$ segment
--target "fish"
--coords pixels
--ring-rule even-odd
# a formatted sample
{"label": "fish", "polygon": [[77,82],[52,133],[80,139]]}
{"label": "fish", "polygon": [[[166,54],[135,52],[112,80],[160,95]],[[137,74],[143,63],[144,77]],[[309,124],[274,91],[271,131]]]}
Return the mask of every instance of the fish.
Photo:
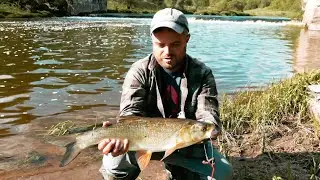
{"label": "fish", "polygon": [[109,138],[128,139],[129,143],[129,147],[128,151],[136,151],[135,155],[139,166],[141,170],[145,169],[150,161],[153,152],[165,152],[161,161],[178,149],[182,148],[201,142],[210,138],[212,133],[215,129],[214,124],[211,124],[189,119],[167,118],[131,117],[119,117],[118,122],[106,127],[101,127],[84,133],[77,136],[75,140],[66,145],[66,151],[62,159],[60,166],[61,167],[65,166],[75,159],[81,151],[92,146],[96,145],[104,139]]}

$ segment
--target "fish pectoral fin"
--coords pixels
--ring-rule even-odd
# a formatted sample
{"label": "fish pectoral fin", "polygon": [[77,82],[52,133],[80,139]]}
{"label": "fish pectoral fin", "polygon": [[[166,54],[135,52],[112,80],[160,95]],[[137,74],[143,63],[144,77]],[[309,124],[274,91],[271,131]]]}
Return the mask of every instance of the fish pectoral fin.
{"label": "fish pectoral fin", "polygon": [[149,163],[151,158],[152,152],[150,151],[137,151],[136,154],[136,158],[139,166],[142,172],[143,169],[144,170]]}
{"label": "fish pectoral fin", "polygon": [[165,150],[165,155],[163,157],[160,161],[162,161],[176,150],[181,148],[185,147],[184,144],[185,143],[179,143],[177,144],[173,147],[169,149],[166,151]]}

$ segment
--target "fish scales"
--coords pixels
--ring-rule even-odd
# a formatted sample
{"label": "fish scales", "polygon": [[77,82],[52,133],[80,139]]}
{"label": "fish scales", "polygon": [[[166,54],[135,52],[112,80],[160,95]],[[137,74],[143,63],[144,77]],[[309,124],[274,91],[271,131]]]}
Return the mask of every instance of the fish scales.
{"label": "fish scales", "polygon": [[107,138],[111,138],[128,139],[130,144],[129,150],[135,151],[135,150],[153,147],[152,150],[155,151],[163,151],[166,147],[171,145],[174,141],[173,136],[184,126],[190,122],[188,120],[172,119],[169,120],[161,118],[152,118],[152,120],[146,119],[123,120],[122,122],[110,126],[106,128],[98,128],[91,132],[86,133],[76,139],[78,142],[82,142],[81,147],[85,148],[86,147],[97,144],[102,140]]}
{"label": "fish scales", "polygon": [[104,139],[129,139],[129,151],[136,151],[136,156],[140,169],[143,170],[147,165],[149,163],[152,152],[156,152],[165,151],[164,159],[177,149],[183,148],[199,142],[206,139],[210,138],[214,129],[214,125],[200,122],[194,120],[186,119],[155,118],[136,117],[129,116],[131,117],[120,118],[119,122],[107,127],[103,127],[81,134],[76,137],[76,141],[69,143],[66,147],[66,151],[60,165],[61,167],[70,163],[82,150],[99,143]]}

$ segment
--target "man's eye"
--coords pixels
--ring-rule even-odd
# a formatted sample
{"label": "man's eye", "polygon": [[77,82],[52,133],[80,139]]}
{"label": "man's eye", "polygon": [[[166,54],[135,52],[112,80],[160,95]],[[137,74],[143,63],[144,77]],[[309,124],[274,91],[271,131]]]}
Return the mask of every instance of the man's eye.
{"label": "man's eye", "polygon": [[180,43],[174,43],[173,46],[176,47],[180,46]]}
{"label": "man's eye", "polygon": [[162,48],[166,45],[163,44],[159,44],[157,45]]}

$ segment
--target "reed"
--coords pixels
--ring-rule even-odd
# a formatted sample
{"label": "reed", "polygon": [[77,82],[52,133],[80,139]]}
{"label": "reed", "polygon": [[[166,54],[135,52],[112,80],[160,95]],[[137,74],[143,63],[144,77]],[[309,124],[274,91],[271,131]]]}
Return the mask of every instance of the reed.
{"label": "reed", "polygon": [[257,130],[266,129],[265,127],[275,127],[281,124],[285,124],[292,126],[306,122],[311,120],[311,115],[308,109],[309,104],[308,103],[310,96],[307,89],[308,85],[320,83],[320,70],[316,70],[308,73],[295,74],[292,78],[268,85],[264,90],[258,91],[246,91],[237,93],[233,96],[231,98],[225,95],[222,99],[222,104],[220,108],[221,117],[224,129],[230,133],[237,134],[243,134],[249,132],[253,132]]}

